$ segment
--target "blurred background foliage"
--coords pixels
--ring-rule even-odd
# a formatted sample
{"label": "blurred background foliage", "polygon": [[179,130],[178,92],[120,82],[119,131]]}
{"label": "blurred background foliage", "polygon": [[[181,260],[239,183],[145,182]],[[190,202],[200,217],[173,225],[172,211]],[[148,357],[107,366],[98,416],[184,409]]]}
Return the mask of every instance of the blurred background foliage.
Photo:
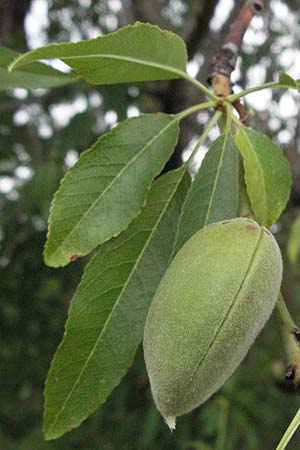
{"label": "blurred background foliage", "polygon": [[[163,111],[173,113],[202,99],[193,87],[180,80],[175,81],[106,87],[90,86],[82,82],[50,90],[42,89],[31,91],[12,89],[0,93],[0,284],[0,360],[0,450],[213,450],[268,450],[274,448],[299,405],[299,398],[282,379],[284,366],[279,333],[275,318],[271,319],[239,369],[212,399],[192,413],[179,419],[177,431],[171,435],[153,405],[140,349],[128,374],[106,403],[78,429],[55,442],[44,442],[41,433],[44,382],[53,353],[62,337],[68,306],[81,275],[85,261],[79,261],[63,269],[50,269],[44,265],[42,255],[46,232],[46,223],[51,199],[65,170],[104,132],[117,122],[141,112]],[[212,57],[242,0],[94,0],[0,0],[0,43],[21,52],[48,42],[76,40],[98,36],[137,20],[154,23],[180,34],[186,40],[189,56],[188,72],[205,82],[208,76]],[[293,188],[289,204],[281,220],[273,228],[283,253],[286,271],[283,290],[295,319],[300,324],[299,303],[300,296],[299,273],[300,233],[299,211],[300,199],[300,137],[299,98],[295,92],[262,92],[247,97],[248,106],[254,110],[252,126],[267,131],[282,147],[291,164],[293,176]],[[277,78],[281,69],[299,79],[299,45],[300,23],[299,4],[297,0],[271,0],[268,10],[261,16],[255,18],[245,36],[241,59],[234,74],[235,90]],[[178,166],[188,155],[208,116],[205,111],[182,122],[180,139],[175,153],[164,170]],[[203,147],[195,161],[194,170],[199,166],[207,147]],[[300,448],[300,431],[289,448]],[[213,130],[210,140],[217,135]]]}

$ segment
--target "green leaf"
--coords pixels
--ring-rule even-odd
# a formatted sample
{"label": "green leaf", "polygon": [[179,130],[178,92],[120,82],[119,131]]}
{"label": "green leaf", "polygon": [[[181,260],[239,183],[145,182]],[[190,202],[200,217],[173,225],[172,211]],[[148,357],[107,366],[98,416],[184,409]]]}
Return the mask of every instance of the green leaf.
{"label": "green leaf", "polygon": [[185,201],[179,223],[175,246],[176,253],[190,237],[199,230],[210,223],[225,219],[236,217],[238,205],[239,187],[238,177],[239,171],[238,156],[238,152],[231,136],[226,134],[219,137],[212,143],[193,182]]}
{"label": "green leaf", "polygon": [[291,77],[291,76],[284,72],[280,72],[279,77],[279,83],[281,86],[285,86],[298,89],[298,82]]}
{"label": "green leaf", "polygon": [[9,69],[14,70],[23,65],[39,59],[59,58],[71,67],[87,81],[93,84],[108,84],[152,80],[159,80],[177,78],[186,70],[187,54],[184,42],[180,37],[168,31],[163,31],[157,26],[137,22],[135,25],[130,25],[120,29],[119,31],[92,39],[73,43],[67,43],[51,44],[26,53],[15,60]]}
{"label": "green leaf", "polygon": [[287,254],[289,259],[291,263],[296,263],[300,255],[300,216],[299,214],[292,224],[288,240],[287,247]]}
{"label": "green leaf", "polygon": [[66,264],[80,256],[87,254],[98,245],[123,231],[140,212],[145,200],[148,189],[154,177],[159,173],[171,154],[176,144],[179,130],[177,118],[173,118],[165,114],[149,114],[129,119],[115,127],[112,131],[104,135],[88,150],[82,153],[78,161],[66,174],[54,198],[50,213],[48,238],[45,249],[45,260],[48,265],[55,267]]}
{"label": "green leaf", "polygon": [[141,214],[123,234],[103,245],[85,269],[82,280],[72,301],[66,326],[66,332],[52,363],[46,385],[45,398],[44,432],[46,439],[55,439],[70,429],[76,427],[105,400],[124,375],[131,364],[136,350],[142,338],[145,319],[150,302],[169,262],[181,207],[189,185],[189,176],[183,166],[178,170],[169,173],[155,181],[147,196],[147,203]]}
{"label": "green leaf", "polygon": [[9,88],[14,88],[19,87],[27,89],[44,88],[50,88],[65,85],[79,80],[78,76],[73,73],[63,73],[45,64],[38,62],[32,63],[25,67],[21,70],[17,70],[12,73],[8,71],[7,67],[19,54],[7,48],[0,46],[0,90],[5,90]]}
{"label": "green leaf", "polygon": [[283,154],[282,150],[265,135],[245,127],[239,130],[235,137],[235,141],[244,160],[245,179],[252,210],[257,221],[262,225],[269,227],[276,221],[285,207],[290,194],[291,178],[289,163]]}

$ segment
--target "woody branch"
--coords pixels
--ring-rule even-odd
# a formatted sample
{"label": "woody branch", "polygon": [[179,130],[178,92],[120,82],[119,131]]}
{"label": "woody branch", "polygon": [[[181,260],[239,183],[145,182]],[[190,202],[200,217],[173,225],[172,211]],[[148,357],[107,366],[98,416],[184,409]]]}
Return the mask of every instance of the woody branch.
{"label": "woody branch", "polygon": [[[258,13],[266,6],[267,0],[247,0],[242,6],[232,23],[227,34],[224,39],[221,47],[216,53],[212,61],[212,71],[208,81],[211,85],[215,94],[221,98],[225,98],[232,93],[231,75],[236,66],[237,59],[239,55],[244,35],[253,17]],[[249,116],[249,112],[239,100],[238,100],[233,103],[233,105],[238,112],[242,122],[245,122]]]}

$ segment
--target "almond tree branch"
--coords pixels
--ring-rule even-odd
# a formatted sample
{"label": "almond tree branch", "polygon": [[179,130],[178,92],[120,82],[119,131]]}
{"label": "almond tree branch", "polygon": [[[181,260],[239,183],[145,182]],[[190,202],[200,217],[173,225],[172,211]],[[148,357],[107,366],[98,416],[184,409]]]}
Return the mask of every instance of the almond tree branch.
{"label": "almond tree branch", "polygon": [[[252,19],[257,13],[261,11],[267,2],[267,0],[246,0],[244,4],[241,7],[231,24],[229,30],[224,39],[221,47],[216,53],[212,62],[212,71],[208,81],[209,81],[215,94],[220,97],[227,97],[232,93],[231,80],[231,75],[236,65],[237,59],[239,55],[242,43],[243,37]],[[242,122],[246,121],[250,115],[248,110],[243,106],[239,99],[232,103],[233,105],[238,112]]]}

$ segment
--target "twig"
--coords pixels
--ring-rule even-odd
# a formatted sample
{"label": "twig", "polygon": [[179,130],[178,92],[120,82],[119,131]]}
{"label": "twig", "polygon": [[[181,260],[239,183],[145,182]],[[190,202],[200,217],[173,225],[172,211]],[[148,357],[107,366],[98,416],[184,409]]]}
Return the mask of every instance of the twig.
{"label": "twig", "polygon": [[287,366],[285,372],[285,376],[287,380],[293,381],[295,387],[298,392],[300,391],[300,331],[294,322],[287,308],[283,298],[281,294],[276,305],[275,309],[278,319],[281,331],[282,340],[287,360]]}
{"label": "twig", "polygon": [[[208,80],[213,88],[215,94],[220,97],[228,97],[232,92],[231,75],[236,65],[237,59],[239,55],[242,43],[243,37],[254,15],[261,11],[268,0],[247,0],[243,5],[233,21],[227,34],[224,39],[221,47],[214,56],[212,63],[212,72]],[[248,110],[239,102],[234,102],[233,105],[240,115],[240,119],[243,123],[247,120],[250,114]]]}

